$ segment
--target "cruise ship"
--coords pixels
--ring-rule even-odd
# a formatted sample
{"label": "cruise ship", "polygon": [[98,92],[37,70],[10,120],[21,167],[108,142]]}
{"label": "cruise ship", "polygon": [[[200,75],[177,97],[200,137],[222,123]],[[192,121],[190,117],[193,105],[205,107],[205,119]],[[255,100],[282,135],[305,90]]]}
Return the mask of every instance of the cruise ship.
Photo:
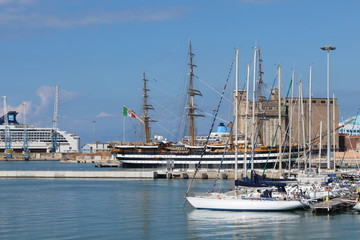
{"label": "cruise ship", "polygon": [[[7,115],[8,117],[8,126],[10,134],[11,148],[15,152],[21,153],[23,151],[24,141],[24,132],[27,131],[28,141],[28,147],[31,153],[39,153],[50,152],[52,145],[52,134],[53,128],[41,128],[35,127],[29,124],[20,124],[16,119],[18,112],[14,111],[9,111]],[[75,134],[70,133],[57,129],[57,143],[58,147],[55,152],[62,153],[80,152],[80,137]],[[0,151],[4,151],[5,147],[5,128],[6,130],[5,118],[3,115],[0,119]]]}

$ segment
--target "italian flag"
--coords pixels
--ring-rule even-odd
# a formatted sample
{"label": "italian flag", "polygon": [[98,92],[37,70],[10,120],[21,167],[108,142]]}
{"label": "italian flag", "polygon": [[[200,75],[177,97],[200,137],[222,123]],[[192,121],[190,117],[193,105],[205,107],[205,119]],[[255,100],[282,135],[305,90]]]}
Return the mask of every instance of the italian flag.
{"label": "italian flag", "polygon": [[136,118],[135,113],[131,110],[124,106],[123,107],[123,116],[128,116],[129,117]]}

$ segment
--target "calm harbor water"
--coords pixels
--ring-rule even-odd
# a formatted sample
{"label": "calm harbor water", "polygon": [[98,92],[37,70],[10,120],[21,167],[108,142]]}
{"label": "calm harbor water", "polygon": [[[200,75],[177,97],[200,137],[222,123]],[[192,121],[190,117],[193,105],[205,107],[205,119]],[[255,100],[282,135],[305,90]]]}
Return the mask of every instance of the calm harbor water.
{"label": "calm harbor water", "polygon": [[[314,215],[308,211],[284,212],[238,212],[195,210],[184,201],[184,194],[190,180],[168,180],[164,179],[150,180],[113,180],[105,179],[101,180],[85,179],[6,179],[2,178],[0,182],[0,239],[343,239],[348,238],[357,239],[360,233],[360,214],[352,210],[341,213],[329,215]],[[62,164],[58,162],[0,162],[0,170],[96,170],[93,164]],[[195,185],[197,190],[205,190],[212,186],[213,180],[198,180]]]}

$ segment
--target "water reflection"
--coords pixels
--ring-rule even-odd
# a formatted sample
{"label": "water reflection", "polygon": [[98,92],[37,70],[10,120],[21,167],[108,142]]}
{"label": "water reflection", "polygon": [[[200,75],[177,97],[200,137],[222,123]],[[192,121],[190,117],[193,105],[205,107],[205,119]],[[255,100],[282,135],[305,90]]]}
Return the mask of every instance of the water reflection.
{"label": "water reflection", "polygon": [[191,232],[191,238],[199,238],[214,237],[242,239],[265,238],[280,239],[284,237],[284,224],[296,226],[299,222],[304,213],[302,212],[243,212],[221,211],[199,210],[193,210],[187,214],[187,219],[189,227],[189,232]]}

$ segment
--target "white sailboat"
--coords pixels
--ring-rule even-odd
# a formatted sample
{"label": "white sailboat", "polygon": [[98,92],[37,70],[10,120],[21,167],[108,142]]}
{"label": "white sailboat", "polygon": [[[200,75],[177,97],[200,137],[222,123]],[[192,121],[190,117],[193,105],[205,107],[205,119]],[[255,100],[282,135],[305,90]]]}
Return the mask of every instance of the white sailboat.
{"label": "white sailboat", "polygon": [[352,208],[355,210],[360,211],[360,203],[358,203]]}
{"label": "white sailboat", "polygon": [[297,200],[278,199],[261,197],[255,197],[233,196],[229,196],[225,194],[217,195],[211,195],[213,194],[201,197],[198,196],[194,197],[187,197],[187,199],[192,206],[197,209],[219,210],[242,211],[283,211],[292,210],[305,207],[301,201]]}
{"label": "white sailboat", "polygon": [[[261,188],[263,189],[245,188],[241,189],[237,188],[233,191],[222,193],[216,193],[212,192],[204,195],[195,195],[187,194],[186,199],[194,208],[198,209],[219,210],[242,211],[281,211],[292,210],[305,207],[303,203],[302,203],[297,195],[289,195],[284,191],[280,191],[275,188]],[[236,101],[238,101],[237,95],[238,91],[238,50],[236,50]],[[237,154],[235,154],[235,181],[237,178],[237,165],[238,163]],[[239,114],[235,113],[235,124],[238,124],[237,118]],[[237,145],[237,129],[236,127],[235,138],[235,142]],[[247,81],[249,81],[249,77],[247,77]]]}

